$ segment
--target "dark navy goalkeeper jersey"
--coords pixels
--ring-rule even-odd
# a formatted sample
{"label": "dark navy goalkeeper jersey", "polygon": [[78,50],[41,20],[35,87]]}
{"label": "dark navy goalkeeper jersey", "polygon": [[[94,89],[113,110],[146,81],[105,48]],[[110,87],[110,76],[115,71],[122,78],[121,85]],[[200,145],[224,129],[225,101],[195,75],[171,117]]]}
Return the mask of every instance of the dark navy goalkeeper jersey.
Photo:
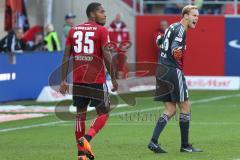
{"label": "dark navy goalkeeper jersey", "polygon": [[161,64],[167,65],[167,66],[181,69],[182,71],[183,64],[184,54],[180,60],[175,60],[172,54],[174,49],[179,48],[181,48],[183,54],[186,47],[186,32],[183,26],[180,22],[170,25],[166,30],[164,36],[163,43],[161,46],[161,50],[158,62]]}

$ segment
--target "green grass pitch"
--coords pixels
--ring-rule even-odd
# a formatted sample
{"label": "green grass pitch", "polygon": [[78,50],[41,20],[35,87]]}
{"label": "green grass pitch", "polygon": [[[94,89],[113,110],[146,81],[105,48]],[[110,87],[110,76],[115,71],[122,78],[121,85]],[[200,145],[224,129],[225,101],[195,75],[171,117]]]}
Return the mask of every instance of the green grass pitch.
{"label": "green grass pitch", "polygon": [[[91,143],[97,160],[240,160],[240,91],[191,91],[190,93],[192,104],[190,135],[190,140],[195,146],[204,150],[203,153],[179,153],[180,141],[180,132],[178,124],[177,116],[170,121],[160,138],[160,142],[163,148],[169,152],[166,154],[154,154],[147,149],[147,145],[149,141],[155,123],[163,108],[162,104],[153,101],[152,98],[138,98],[136,106],[126,107],[114,109],[106,127],[99,133]],[[74,135],[74,121],[60,121],[53,113],[48,116],[40,118],[0,123],[0,160],[76,160],[76,147]],[[4,130],[13,128],[13,130],[3,132]],[[88,127],[90,120],[85,126]]]}

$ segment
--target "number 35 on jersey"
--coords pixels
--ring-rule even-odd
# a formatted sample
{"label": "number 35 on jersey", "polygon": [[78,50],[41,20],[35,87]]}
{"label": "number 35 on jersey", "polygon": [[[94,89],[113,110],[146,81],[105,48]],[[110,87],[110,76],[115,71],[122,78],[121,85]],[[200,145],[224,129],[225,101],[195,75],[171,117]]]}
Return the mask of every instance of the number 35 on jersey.
{"label": "number 35 on jersey", "polygon": [[94,35],[94,32],[85,32],[85,33],[81,31],[76,31],[75,33],[74,31],[73,37],[75,40],[75,46],[74,44],[73,48],[75,52],[75,53],[79,53],[92,54],[94,53],[94,43],[93,39]]}

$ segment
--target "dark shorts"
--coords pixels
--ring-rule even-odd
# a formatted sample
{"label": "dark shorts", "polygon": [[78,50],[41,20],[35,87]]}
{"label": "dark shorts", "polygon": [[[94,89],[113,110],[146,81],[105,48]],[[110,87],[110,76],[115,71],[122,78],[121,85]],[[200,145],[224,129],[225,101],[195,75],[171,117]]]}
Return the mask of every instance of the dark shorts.
{"label": "dark shorts", "polygon": [[187,100],[188,100],[188,91],[184,74],[183,73],[180,69],[176,68],[173,68],[164,66],[164,67],[159,65],[157,68],[156,77],[156,87],[155,98],[153,98],[157,101],[170,102],[183,102]]}
{"label": "dark shorts", "polygon": [[106,84],[88,84],[82,83],[78,84],[74,83],[73,88],[73,105],[77,107],[85,107],[89,105],[91,107],[107,107],[107,109],[110,105],[110,100],[108,92],[108,89]]}

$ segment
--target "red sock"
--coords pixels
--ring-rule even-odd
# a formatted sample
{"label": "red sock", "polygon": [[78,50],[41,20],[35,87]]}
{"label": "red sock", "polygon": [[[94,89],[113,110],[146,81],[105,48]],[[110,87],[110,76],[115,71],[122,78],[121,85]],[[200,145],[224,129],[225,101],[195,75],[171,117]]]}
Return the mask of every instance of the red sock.
{"label": "red sock", "polygon": [[[78,114],[76,117],[75,124],[75,135],[76,141],[83,136],[84,136],[85,132],[85,127],[86,113],[80,113],[82,114]],[[82,150],[82,147],[78,144],[77,143],[78,150]]]}
{"label": "red sock", "polygon": [[92,139],[105,125],[108,119],[108,115],[104,114],[99,115],[95,120],[93,120],[89,130],[88,129],[87,135],[91,136]]}

